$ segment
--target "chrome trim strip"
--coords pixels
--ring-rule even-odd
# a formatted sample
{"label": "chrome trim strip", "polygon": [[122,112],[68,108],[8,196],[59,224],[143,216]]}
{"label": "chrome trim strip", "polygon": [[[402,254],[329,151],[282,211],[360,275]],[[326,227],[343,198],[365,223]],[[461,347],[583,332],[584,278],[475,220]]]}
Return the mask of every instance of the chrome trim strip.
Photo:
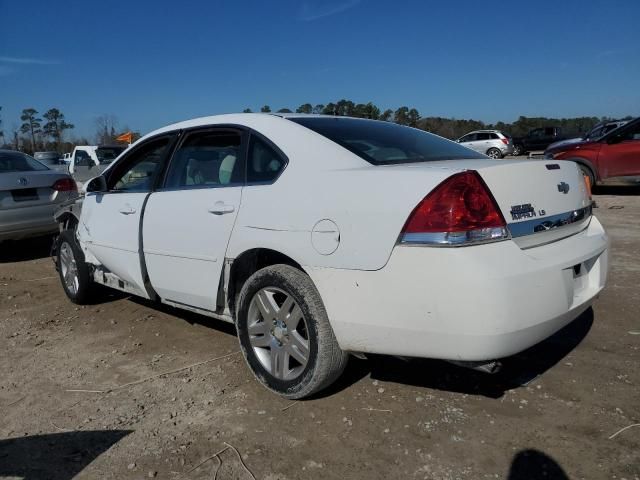
{"label": "chrome trim strip", "polygon": [[592,215],[592,205],[583,208],[546,217],[537,218],[521,222],[508,224],[507,226],[513,238],[534,234],[559,228],[585,220]]}
{"label": "chrome trim strip", "polygon": [[510,239],[510,237],[507,229],[503,227],[474,230],[465,232],[436,232],[406,233],[402,234],[399,240],[399,244],[404,245],[425,245],[441,247],[452,247],[474,245]]}

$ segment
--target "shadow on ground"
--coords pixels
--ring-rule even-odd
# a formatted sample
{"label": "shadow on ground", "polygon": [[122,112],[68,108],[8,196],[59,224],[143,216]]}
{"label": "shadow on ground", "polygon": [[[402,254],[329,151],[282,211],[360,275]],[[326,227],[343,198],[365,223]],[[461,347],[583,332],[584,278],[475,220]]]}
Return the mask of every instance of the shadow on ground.
{"label": "shadow on ground", "polygon": [[438,390],[485,396],[491,398],[501,398],[506,391],[525,385],[551,368],[573,350],[586,337],[593,323],[593,310],[590,308],[573,322],[549,338],[521,353],[503,360],[503,369],[498,373],[493,375],[457,366],[440,360],[422,359],[407,359],[378,355],[370,355],[365,361],[352,358],[342,377],[333,385],[318,395],[321,397],[329,396],[350,386],[368,375],[373,379],[411,385]]}
{"label": "shadow on ground", "polygon": [[[506,391],[525,385],[555,365],[576,347],[587,335],[593,323],[593,309],[589,308],[573,322],[542,342],[514,356],[502,360],[503,368],[498,374],[489,374],[454,365],[445,361],[429,359],[405,359],[382,355],[367,355],[366,361],[352,357],[344,373],[334,384],[313,398],[322,398],[332,395],[349,387],[369,375],[374,379],[417,386],[427,388],[497,398],[502,397]],[[131,301],[169,314],[193,324],[198,324],[231,335],[236,335],[235,325],[158,303],[131,296]],[[109,291],[107,296],[102,297],[96,303],[112,301],[127,295],[116,292]]]}
{"label": "shadow on ground", "polygon": [[524,450],[519,452],[515,455],[511,465],[507,480],[569,480],[569,478],[560,465],[552,458],[542,452],[535,450]]}
{"label": "shadow on ground", "polygon": [[0,263],[8,263],[34,260],[50,256],[51,248],[54,238],[53,236],[46,236],[13,241],[5,241],[0,244]]}
{"label": "shadow on ground", "polygon": [[76,431],[64,433],[29,436],[4,440],[0,441],[0,477],[16,477],[28,480],[68,480],[73,478],[96,458],[133,431],[127,430],[113,430],[111,431]]}
{"label": "shadow on ground", "polygon": [[605,185],[594,186],[592,190],[593,195],[605,195],[628,196],[636,196],[640,195],[640,185],[636,183],[636,184]]}

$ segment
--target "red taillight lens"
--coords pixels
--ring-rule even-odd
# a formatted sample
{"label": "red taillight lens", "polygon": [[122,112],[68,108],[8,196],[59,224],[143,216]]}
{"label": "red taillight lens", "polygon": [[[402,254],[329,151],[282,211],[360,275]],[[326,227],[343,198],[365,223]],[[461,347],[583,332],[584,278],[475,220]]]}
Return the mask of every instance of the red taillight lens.
{"label": "red taillight lens", "polygon": [[506,145],[510,144],[509,143],[509,140],[506,138],[501,138],[501,141]]}
{"label": "red taillight lens", "polygon": [[454,175],[445,180],[433,190],[418,204],[405,223],[401,238],[401,243],[416,243],[454,245],[500,240],[508,238],[506,223],[494,199],[478,173],[474,171],[466,171]]}
{"label": "red taillight lens", "polygon": [[63,178],[56,181],[52,186],[53,190],[66,192],[69,191],[77,191],[77,186],[74,180],[70,178]]}

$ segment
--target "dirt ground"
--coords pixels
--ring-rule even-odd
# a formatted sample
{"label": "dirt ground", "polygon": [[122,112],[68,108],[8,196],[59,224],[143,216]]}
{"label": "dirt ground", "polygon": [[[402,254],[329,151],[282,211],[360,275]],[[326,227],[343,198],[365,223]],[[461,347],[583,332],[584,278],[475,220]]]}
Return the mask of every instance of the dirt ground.
{"label": "dirt ground", "polygon": [[[327,479],[494,479],[640,479],[640,425],[614,434],[640,421],[640,188],[611,187],[599,189],[597,214],[612,236],[613,252],[610,282],[593,309],[548,341],[507,361],[503,372],[493,377],[437,361],[373,357],[367,360],[353,359],[339,383],[311,401],[289,402],[266,391],[252,377],[241,356],[232,325],[114,294],[104,296],[94,306],[77,307],[66,300],[48,253],[50,238],[0,245],[0,477],[38,479],[103,478],[131,479],[140,478],[195,479],[214,478],[233,479],[272,479],[322,478]],[[205,363],[162,376],[158,374],[201,362]]]}

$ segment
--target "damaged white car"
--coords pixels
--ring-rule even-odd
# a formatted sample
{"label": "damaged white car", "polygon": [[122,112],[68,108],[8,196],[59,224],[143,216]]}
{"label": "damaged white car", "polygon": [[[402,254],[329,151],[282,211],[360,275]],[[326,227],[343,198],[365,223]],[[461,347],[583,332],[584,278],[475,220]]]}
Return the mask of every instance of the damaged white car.
{"label": "damaged white car", "polygon": [[599,221],[593,215],[589,187],[573,162],[492,160],[433,134],[391,123],[342,117],[292,115],[238,114],[202,118],[175,124],[148,134],[120,156],[102,175],[88,182],[83,200],[63,208],[56,216],[61,226],[56,259],[63,286],[72,302],[87,302],[95,283],[234,323],[245,359],[258,380],[271,390],[289,398],[303,398],[328,386],[342,373],[350,354],[373,353],[445,359],[480,366],[519,352],[547,338],[585,311],[605,285],[608,267],[608,238]]}

